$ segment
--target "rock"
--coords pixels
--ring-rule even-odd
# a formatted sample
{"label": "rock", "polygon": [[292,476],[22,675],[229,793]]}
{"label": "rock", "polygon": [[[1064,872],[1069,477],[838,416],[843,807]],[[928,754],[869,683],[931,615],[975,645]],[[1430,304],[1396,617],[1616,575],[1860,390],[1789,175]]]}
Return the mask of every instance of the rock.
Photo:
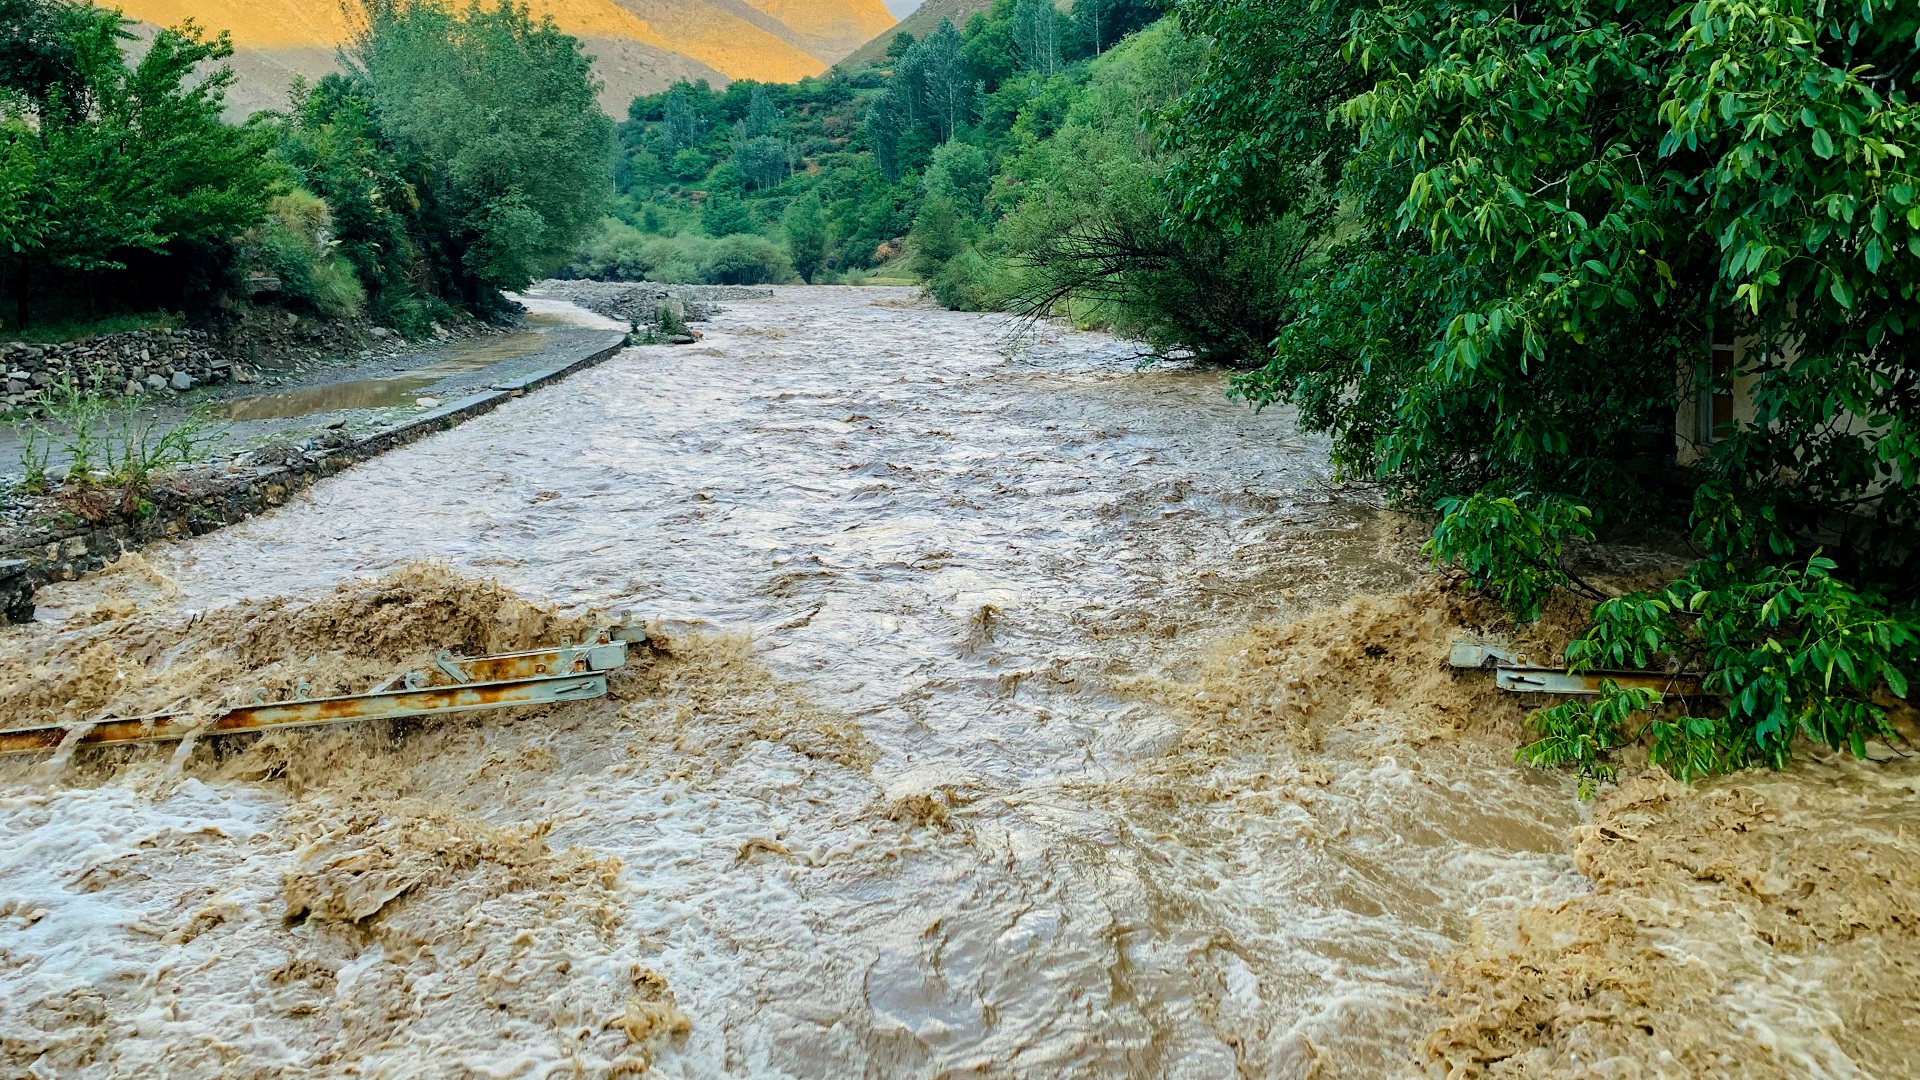
{"label": "rock", "polygon": [[393,332],[387,328],[378,326],[374,326],[369,329],[370,335],[379,340],[385,340],[392,336]]}
{"label": "rock", "polygon": [[324,426],[329,430],[338,430],[346,428],[348,424],[348,420],[344,418],[332,421]]}
{"label": "rock", "polygon": [[171,387],[177,391],[183,391],[190,390],[194,385],[194,379],[184,371],[178,371],[173,376],[170,382]]}
{"label": "rock", "polygon": [[663,340],[672,345],[687,345],[694,344],[697,339],[693,336],[689,334],[678,334],[665,337]]}
{"label": "rock", "polygon": [[441,403],[440,399],[432,397],[421,397],[416,399],[416,405],[421,408],[433,408],[439,406]]}
{"label": "rock", "polygon": [[159,390],[164,389],[168,386],[168,381],[160,375],[156,374],[149,374],[144,380],[147,387],[153,390]]}
{"label": "rock", "polygon": [[129,379],[124,385],[122,392],[124,396],[132,396],[141,392],[141,385],[137,380]]}

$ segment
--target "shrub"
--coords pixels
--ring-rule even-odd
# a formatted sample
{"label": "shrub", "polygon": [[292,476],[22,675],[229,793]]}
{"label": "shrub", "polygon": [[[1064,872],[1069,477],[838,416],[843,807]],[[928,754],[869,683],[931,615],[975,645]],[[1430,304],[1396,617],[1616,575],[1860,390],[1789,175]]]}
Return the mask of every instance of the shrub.
{"label": "shrub", "polygon": [[243,238],[243,252],[262,270],[279,278],[283,296],[337,319],[359,314],[365,304],[366,294],[354,270],[335,251],[332,216],[325,202],[308,191],[298,189],[273,199],[267,217]]}
{"label": "shrub", "polygon": [[778,246],[761,236],[749,234],[734,234],[714,242],[700,265],[699,274],[702,281],[711,284],[742,285],[772,284],[789,280],[793,277],[793,269],[785,252]]}

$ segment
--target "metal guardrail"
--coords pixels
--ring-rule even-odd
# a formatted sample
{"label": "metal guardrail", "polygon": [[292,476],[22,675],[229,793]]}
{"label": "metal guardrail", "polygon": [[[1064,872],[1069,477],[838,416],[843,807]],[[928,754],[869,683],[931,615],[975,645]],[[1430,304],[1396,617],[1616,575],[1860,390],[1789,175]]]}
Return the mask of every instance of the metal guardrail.
{"label": "metal guardrail", "polygon": [[1721,696],[1708,694],[1704,689],[1702,675],[1687,673],[1666,674],[1642,671],[1588,671],[1575,673],[1565,669],[1533,666],[1503,645],[1467,640],[1451,641],[1449,664],[1457,669],[1491,671],[1500,689],[1513,692],[1576,696],[1599,696],[1604,682],[1611,682],[1623,689],[1643,689],[1674,697]]}
{"label": "metal guardrail", "polygon": [[1578,696],[1596,696],[1602,693],[1602,682],[1611,682],[1623,689],[1645,689],[1667,696],[1684,697],[1701,696],[1703,692],[1701,677],[1696,675],[1619,671],[1594,671],[1573,673],[1560,669],[1524,667],[1498,667],[1494,672],[1499,688],[1507,691]]}
{"label": "metal guardrail", "polygon": [[442,652],[432,668],[402,673],[363,694],[311,699],[303,682],[292,700],[254,703],[205,714],[171,713],[125,718],[108,716],[82,722],[0,730],[0,755],[100,746],[174,741],[195,737],[321,726],[373,719],[439,715],[597,698],[608,693],[607,673],[626,665],[631,645],[647,641],[644,631],[621,625],[602,632],[595,641],[576,645],[568,641],[558,648],[462,659]]}

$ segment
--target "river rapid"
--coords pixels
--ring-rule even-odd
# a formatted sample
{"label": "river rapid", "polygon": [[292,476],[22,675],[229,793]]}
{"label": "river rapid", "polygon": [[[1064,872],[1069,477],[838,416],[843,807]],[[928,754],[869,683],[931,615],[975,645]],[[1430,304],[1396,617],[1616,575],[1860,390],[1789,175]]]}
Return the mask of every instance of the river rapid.
{"label": "river rapid", "polygon": [[1475,920],[1573,902],[1591,893],[1568,838],[1588,817],[1569,778],[1514,767],[1512,718],[1441,669],[1448,625],[1406,600],[1353,600],[1412,588],[1416,559],[1398,521],[1334,480],[1324,442],[1226,399],[1218,373],[1136,366],[1125,342],[1048,326],[1016,345],[1000,319],[934,310],[905,290],[793,289],[728,307],[694,347],[642,349],[324,482],[279,511],[42,594],[44,626],[9,632],[15,665],[104,665],[158,693],[269,665],[209,660],[282,641],[405,651],[458,624],[470,645],[522,645],[593,609],[650,619],[666,650],[604,702],[406,728],[281,735],[242,749],[143,750],[0,770],[0,1044],[22,1076],[322,1076],[1027,1077],[1424,1076],[1417,1047],[1439,1020],[1434,966],[1475,939]]}

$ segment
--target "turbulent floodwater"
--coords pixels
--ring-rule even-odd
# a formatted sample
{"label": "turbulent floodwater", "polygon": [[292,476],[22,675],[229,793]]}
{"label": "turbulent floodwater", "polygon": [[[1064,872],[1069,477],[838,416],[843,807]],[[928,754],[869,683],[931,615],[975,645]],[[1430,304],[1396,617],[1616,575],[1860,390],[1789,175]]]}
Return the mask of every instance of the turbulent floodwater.
{"label": "turbulent floodwater", "polygon": [[[176,667],[206,681],[264,670],[267,645],[361,641],[365,655],[398,659],[443,619],[470,647],[517,646],[561,625],[502,600],[444,599],[443,571],[401,570],[401,586],[287,614],[350,581],[434,560],[568,612],[627,610],[658,623],[668,654],[605,703],[388,733],[347,731],[267,740],[235,757],[160,751],[0,772],[0,1046],[49,1075],[425,1075],[914,1076],[1369,1077],[1415,1073],[1417,1046],[1439,1020],[1434,964],[1475,939],[1474,919],[1580,901],[1593,887],[1575,868],[1568,835],[1585,817],[1568,779],[1512,767],[1513,717],[1440,671],[1447,625],[1405,603],[1349,608],[1341,621],[1249,631],[1412,581],[1394,521],[1332,484],[1324,444],[1224,400],[1216,374],[1134,368],[1124,344],[1058,331],[1011,350],[996,320],[924,308],[903,291],[793,289],[729,309],[696,347],[644,349],[333,479],[278,512],[43,596],[49,627],[17,649],[21,664],[126,657],[99,694]],[[253,643],[254,661],[196,661],[193,630],[110,630],[135,604],[147,619],[204,617],[205,642]]]}

